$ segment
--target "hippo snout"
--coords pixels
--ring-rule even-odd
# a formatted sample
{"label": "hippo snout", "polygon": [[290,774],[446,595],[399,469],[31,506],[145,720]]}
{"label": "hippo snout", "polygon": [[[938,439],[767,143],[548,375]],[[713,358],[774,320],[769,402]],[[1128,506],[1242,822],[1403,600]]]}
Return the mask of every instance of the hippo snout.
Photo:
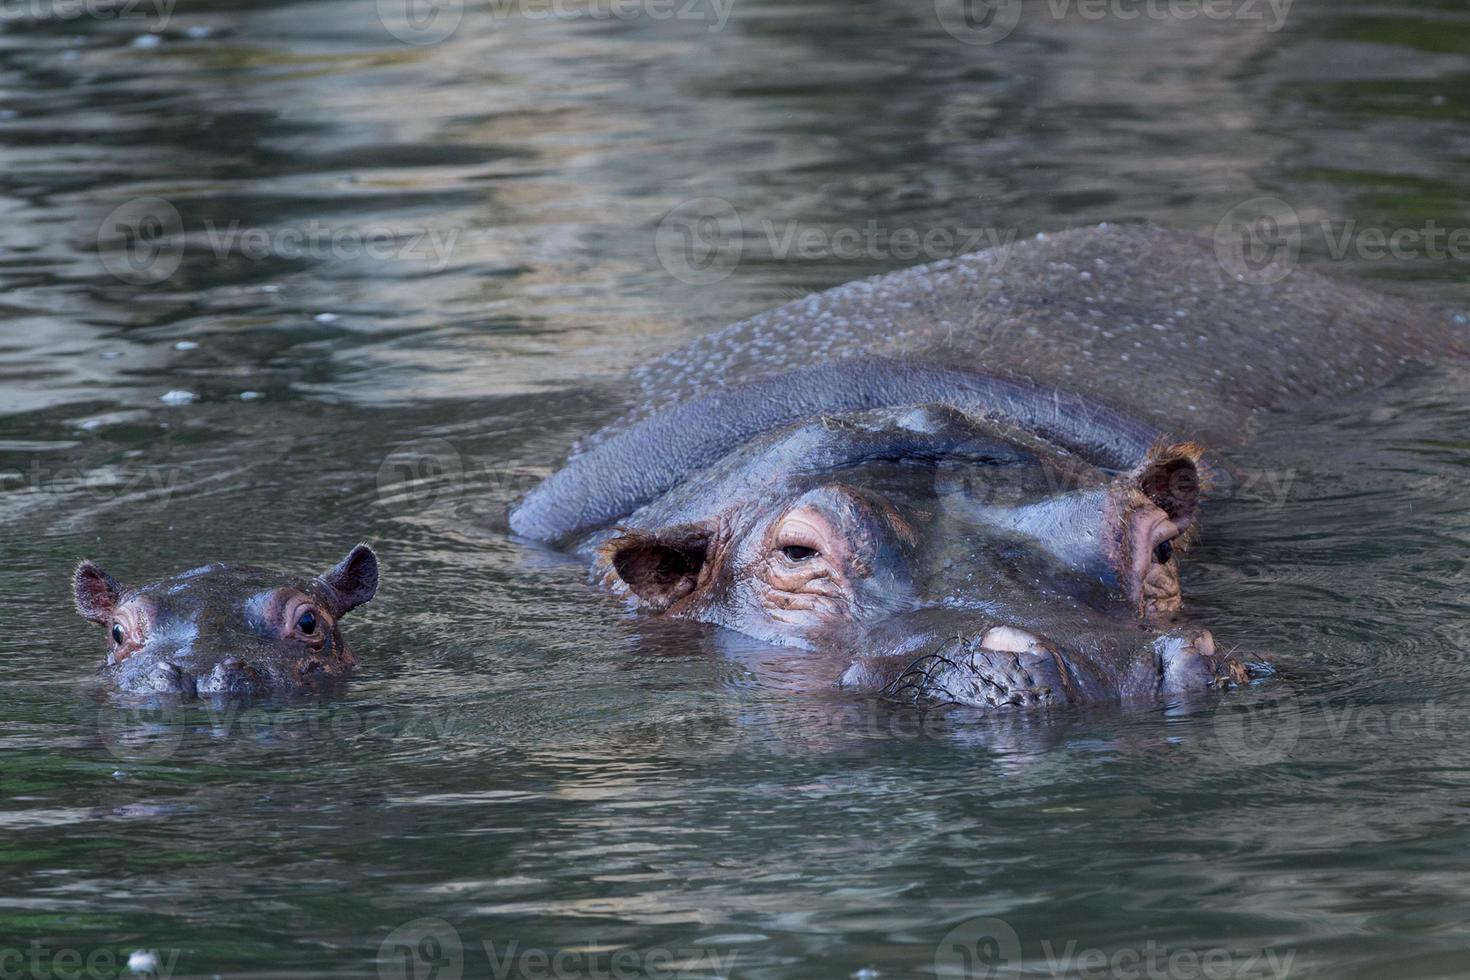
{"label": "hippo snout", "polygon": [[885,697],[906,701],[929,701],[986,707],[1010,705],[1060,705],[1090,699],[1101,683],[1082,664],[1067,658],[1052,641],[1014,626],[1003,625],[971,630],[945,638],[936,645],[925,644],[924,652],[863,658],[849,667],[839,684],[848,689],[876,691]]}
{"label": "hippo snout", "polygon": [[[1185,626],[1162,634],[1123,629],[1096,635],[1086,642],[1064,645],[1019,626],[966,623],[943,627],[939,613],[928,611],[907,619],[908,625],[925,627],[912,641],[887,646],[887,653],[859,658],[843,675],[839,685],[850,690],[870,691],[898,701],[947,703],[987,708],[1007,706],[1054,706],[1097,702],[1116,697],[1132,698],[1218,689],[1247,682],[1261,672],[1257,665],[1219,648],[1209,630]],[[888,639],[880,633],[870,637],[882,642]]]}
{"label": "hippo snout", "polygon": [[1210,630],[1191,628],[1165,633],[1156,640],[1154,646],[1158,653],[1162,693],[1178,693],[1186,691],[1225,687],[1246,682],[1253,676],[1251,666],[1231,653],[1219,651]]}
{"label": "hippo snout", "polygon": [[273,687],[268,674],[255,668],[240,657],[232,656],[213,664],[192,669],[186,666],[192,658],[182,653],[162,658],[124,673],[117,679],[120,689],[140,694],[168,694],[190,697],[202,695],[250,696],[268,693]]}
{"label": "hippo snout", "polygon": [[205,676],[198,679],[195,690],[199,694],[237,696],[261,694],[269,690],[271,686],[268,676],[264,675],[239,657],[232,657],[219,663]]}

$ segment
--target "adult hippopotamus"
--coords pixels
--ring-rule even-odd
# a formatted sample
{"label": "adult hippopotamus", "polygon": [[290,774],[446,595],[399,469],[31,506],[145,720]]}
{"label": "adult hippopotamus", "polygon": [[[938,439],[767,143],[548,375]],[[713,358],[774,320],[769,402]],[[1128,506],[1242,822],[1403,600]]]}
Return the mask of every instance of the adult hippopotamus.
{"label": "adult hippopotamus", "polygon": [[144,585],[125,587],[94,562],[82,561],[73,574],[73,594],[80,615],[107,628],[107,654],[99,672],[112,687],[129,694],[241,697],[321,691],[348,673],[358,662],[339,630],[338,619],[375,596],[379,572],[377,556],[361,543],[333,568],[315,577],[290,576],[247,565],[213,563]]}
{"label": "adult hippopotamus", "polygon": [[1239,282],[1223,271],[1209,242],[1150,226],[1103,227],[1055,235],[841,286],[732,325],[635,371],[636,404],[622,419],[586,440],[558,470],[511,508],[510,527],[520,537],[574,550],[602,583],[648,614],[719,624],[767,642],[838,654],[836,684],[856,690],[980,706],[1061,704],[1176,694],[1240,683],[1269,668],[1221,649],[1206,629],[1183,622],[1179,562],[1200,531],[1205,494],[1228,483],[1257,415],[1383,383],[1412,363],[1464,352],[1466,337],[1449,316],[1298,270],[1278,283]]}

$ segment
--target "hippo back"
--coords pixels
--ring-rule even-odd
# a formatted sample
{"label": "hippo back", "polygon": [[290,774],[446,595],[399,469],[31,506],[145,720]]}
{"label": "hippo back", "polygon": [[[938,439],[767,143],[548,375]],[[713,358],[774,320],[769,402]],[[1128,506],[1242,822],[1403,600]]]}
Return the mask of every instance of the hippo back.
{"label": "hippo back", "polygon": [[1447,314],[1297,270],[1276,283],[1241,282],[1226,274],[1209,241],[1147,225],[1107,226],[1051,235],[844,285],[739,322],[652,361],[632,374],[641,396],[626,415],[580,445],[566,465],[512,510],[511,527],[522,536],[562,543],[617,520],[753,436],[802,418],[899,404],[940,403],[1019,426],[1109,469],[1126,469],[1157,439],[1190,440],[1224,450],[1243,442],[1253,413],[1294,408],[1320,397],[1353,393],[1384,383],[1410,365],[1465,354],[1470,335]]}

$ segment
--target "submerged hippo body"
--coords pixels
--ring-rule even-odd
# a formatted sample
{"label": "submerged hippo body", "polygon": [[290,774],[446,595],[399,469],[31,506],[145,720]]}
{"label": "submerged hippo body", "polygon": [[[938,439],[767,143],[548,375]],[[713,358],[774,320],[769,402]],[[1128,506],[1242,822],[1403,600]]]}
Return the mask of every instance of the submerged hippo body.
{"label": "submerged hippo body", "polygon": [[1247,443],[1254,415],[1379,385],[1409,365],[1463,352],[1464,337],[1447,316],[1298,271],[1276,284],[1238,283],[1223,273],[1208,242],[1139,225],[1072,232],[845,285],[728,327],[635,372],[641,398],[623,419],[588,439],[565,465],[511,509],[511,528],[523,537],[574,550],[588,561],[596,579],[650,613],[719,624],[775,644],[836,651],[852,663],[834,682],[852,689],[983,706],[1090,702],[1217,687],[1249,679],[1254,665],[1217,649],[1209,631],[1180,623],[1179,559],[1199,530],[1202,495],[1230,478],[1225,460]]}
{"label": "submerged hippo body", "polygon": [[374,597],[378,581],[378,561],[371,549],[359,544],[333,569],[313,578],[283,575],[251,566],[215,563],[141,586],[125,587],[92,561],[81,562],[73,577],[74,595],[79,614],[107,629],[107,654],[99,673],[107,684],[128,694],[233,697],[319,692],[344,677],[358,662],[337,628],[340,617]]}

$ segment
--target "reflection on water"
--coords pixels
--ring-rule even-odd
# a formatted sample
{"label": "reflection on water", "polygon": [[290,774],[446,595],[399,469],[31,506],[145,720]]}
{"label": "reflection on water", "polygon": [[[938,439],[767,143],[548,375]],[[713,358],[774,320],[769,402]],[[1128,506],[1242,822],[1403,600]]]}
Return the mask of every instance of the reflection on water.
{"label": "reflection on water", "polygon": [[[951,33],[929,3],[703,3],[683,18],[471,2],[439,44],[403,43],[404,22],[387,2],[258,3],[241,10],[199,0],[166,17],[14,19],[0,37],[0,600],[7,721],[0,735],[0,948],[97,955],[95,975],[116,975],[139,948],[182,973],[536,974],[536,953],[564,953],[558,975],[591,976],[619,961],[635,975],[981,976],[1001,959],[1053,975],[1122,975],[1127,964],[1183,950],[1168,975],[1223,962],[1232,976],[1464,974],[1465,717],[1470,531],[1458,490],[1470,461],[1465,372],[1435,371],[1385,396],[1272,426],[1262,442],[1270,479],[1218,505],[1185,587],[1220,638],[1302,657],[1290,679],[1217,703],[1043,716],[915,715],[810,689],[810,664],[704,628],[632,620],[586,587],[576,565],[505,538],[502,508],[617,407],[623,370],[703,330],[824,286],[987,243],[1102,220],[1145,220],[1210,233],[1234,205],[1268,195],[1291,207],[1306,265],[1462,306],[1465,262],[1450,233],[1466,226],[1470,21],[1454,2],[1293,3],[1283,20],[1085,16],[1081,5],[1027,4],[1012,34],[987,45]],[[107,702],[81,684],[102,643],[67,607],[67,574],[84,554],[133,579],[224,557],[312,568],[365,538],[385,559],[384,590],[346,625],[366,663],[345,701],[324,705],[136,710]],[[1397,254],[1378,258],[1373,231],[1404,231]]]}

